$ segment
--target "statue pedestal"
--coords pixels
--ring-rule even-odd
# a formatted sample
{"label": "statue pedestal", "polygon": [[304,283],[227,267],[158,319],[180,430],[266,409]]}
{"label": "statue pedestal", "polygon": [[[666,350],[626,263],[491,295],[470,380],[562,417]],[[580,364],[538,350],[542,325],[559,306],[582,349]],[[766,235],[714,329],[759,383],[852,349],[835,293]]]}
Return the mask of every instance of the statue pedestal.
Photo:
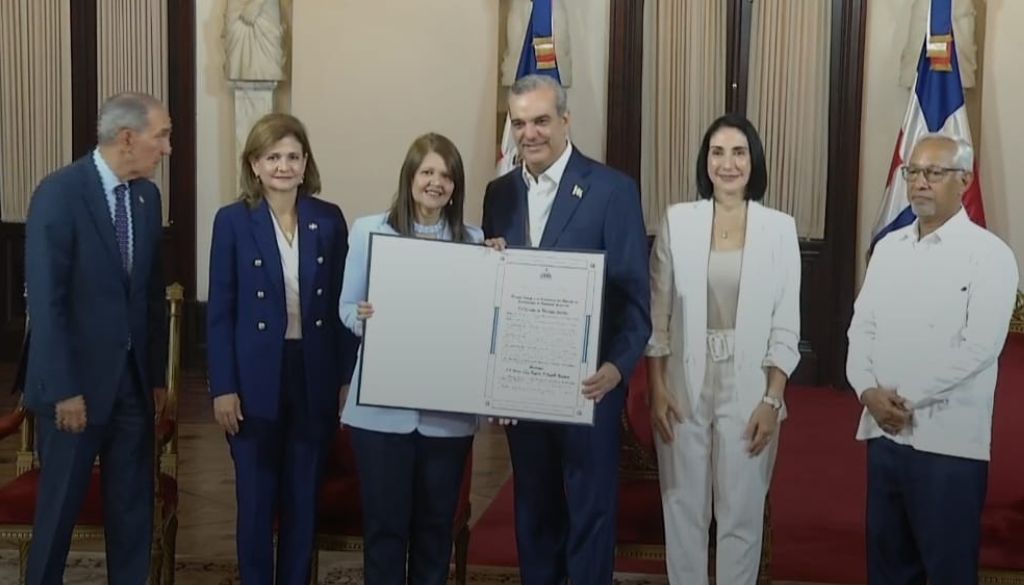
{"label": "statue pedestal", "polygon": [[265,115],[273,111],[273,94],[278,82],[274,81],[228,81],[234,92],[235,155],[235,165],[239,162],[250,130],[255,122]]}

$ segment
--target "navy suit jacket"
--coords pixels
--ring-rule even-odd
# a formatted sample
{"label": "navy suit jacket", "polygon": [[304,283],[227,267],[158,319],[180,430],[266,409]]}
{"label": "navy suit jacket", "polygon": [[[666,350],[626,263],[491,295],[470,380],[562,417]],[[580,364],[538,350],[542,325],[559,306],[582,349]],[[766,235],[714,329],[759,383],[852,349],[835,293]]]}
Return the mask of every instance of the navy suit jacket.
{"label": "navy suit jacket", "polygon": [[[651,333],[648,248],[638,189],[635,182],[624,174],[590,159],[574,149],[561,179],[539,247],[605,251],[606,256],[604,304],[600,359],[615,364],[623,378],[622,385],[628,381],[637,361],[641,356]],[[483,229],[487,238],[504,237],[509,246],[526,246],[528,225],[527,187],[520,166],[487,185],[483,211]]]}
{"label": "navy suit jacket", "polygon": [[89,424],[104,424],[109,418],[126,365],[135,367],[150,409],[154,406],[150,388],[166,385],[167,329],[165,291],[159,253],[162,210],[159,189],[149,180],[139,179],[129,182],[134,241],[131,276],[125,273],[115,237],[114,227],[101,180],[90,154],[44,178],[33,195],[26,225],[26,271],[28,311],[32,329],[25,386],[25,404],[38,415],[53,416],[55,402],[77,395],[85,396]]}
{"label": "navy suit jacket", "polygon": [[[210,390],[214,397],[230,393],[239,393],[243,416],[277,421],[282,378],[282,364],[287,317],[282,265],[269,204],[264,200],[251,209],[242,201],[221,208],[215,218],[211,250],[208,308],[208,363]],[[340,209],[332,203],[301,194],[297,198],[300,300],[307,404],[325,432],[338,426],[339,388],[351,380],[358,341],[342,324],[337,310],[348,247],[347,225]]]}

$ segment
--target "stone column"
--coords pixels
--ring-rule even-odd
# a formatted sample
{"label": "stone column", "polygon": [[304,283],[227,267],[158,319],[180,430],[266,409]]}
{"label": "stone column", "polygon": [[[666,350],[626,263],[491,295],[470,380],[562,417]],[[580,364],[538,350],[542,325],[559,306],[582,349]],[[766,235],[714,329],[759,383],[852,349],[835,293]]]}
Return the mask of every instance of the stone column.
{"label": "stone column", "polygon": [[273,99],[277,81],[235,81],[228,81],[234,93],[235,154],[233,163],[236,170],[235,184],[237,185],[237,171],[248,134],[255,122],[265,115],[272,112],[274,107]]}

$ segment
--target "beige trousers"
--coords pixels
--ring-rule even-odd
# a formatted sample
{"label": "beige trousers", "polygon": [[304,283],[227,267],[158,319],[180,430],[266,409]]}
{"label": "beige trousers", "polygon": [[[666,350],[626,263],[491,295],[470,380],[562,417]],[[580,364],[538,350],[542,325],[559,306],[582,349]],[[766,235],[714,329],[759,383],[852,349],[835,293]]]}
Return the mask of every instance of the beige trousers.
{"label": "beige trousers", "polygon": [[737,406],[733,358],[718,353],[716,362],[709,350],[706,375],[700,398],[688,418],[676,427],[675,440],[669,445],[656,437],[656,446],[666,533],[666,551],[669,582],[674,585],[706,585],[708,581],[708,556],[709,528],[713,513],[717,522],[716,563],[716,584],[721,585],[754,585],[757,580],[762,541],[764,502],[769,486],[778,443],[778,431],[768,447],[754,458],[747,451],[748,443],[742,436],[752,412],[740,412]]}

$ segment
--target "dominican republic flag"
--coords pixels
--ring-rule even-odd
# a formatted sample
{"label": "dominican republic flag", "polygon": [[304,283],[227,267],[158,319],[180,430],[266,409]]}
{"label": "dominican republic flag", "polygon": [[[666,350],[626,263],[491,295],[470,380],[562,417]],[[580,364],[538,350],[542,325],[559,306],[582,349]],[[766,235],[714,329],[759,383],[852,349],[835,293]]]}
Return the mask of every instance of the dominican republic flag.
{"label": "dominican republic flag", "polygon": [[[869,252],[880,239],[890,232],[911,224],[915,218],[907,196],[907,185],[899,169],[910,158],[914,144],[919,137],[927,133],[941,133],[972,142],[954,42],[952,24],[952,0],[931,0],[928,33],[920,57],[916,82],[895,147],[886,185],[885,197],[873,233]],[[975,157],[972,182],[963,196],[963,204],[969,216],[976,223],[984,227],[985,221],[979,181],[977,157]]]}
{"label": "dominican republic flag", "polygon": [[[541,74],[548,75],[561,82],[556,59],[553,32],[553,0],[533,0],[530,19],[524,40],[516,75],[516,79],[532,74]],[[497,169],[497,176],[502,176],[516,167],[519,163],[517,148],[512,132],[510,116],[507,115],[503,133]]]}

